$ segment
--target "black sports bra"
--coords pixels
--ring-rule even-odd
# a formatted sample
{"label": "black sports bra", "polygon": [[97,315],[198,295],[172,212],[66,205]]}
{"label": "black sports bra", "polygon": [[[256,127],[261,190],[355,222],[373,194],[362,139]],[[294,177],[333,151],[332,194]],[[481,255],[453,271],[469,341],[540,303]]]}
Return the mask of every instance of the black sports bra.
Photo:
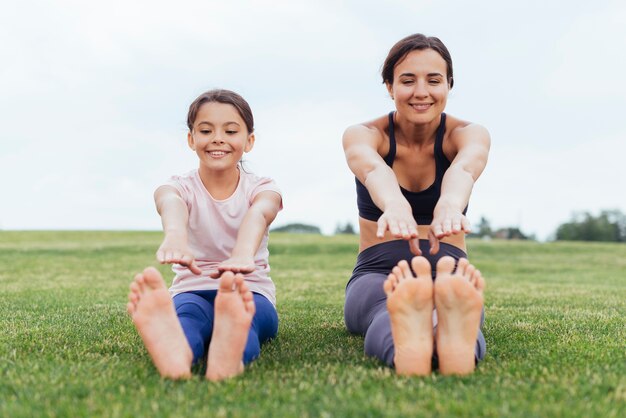
{"label": "black sports bra", "polygon": [[[443,177],[446,171],[450,167],[450,162],[444,154],[442,145],[445,132],[446,115],[442,112],[439,126],[436,133],[436,137],[434,147],[434,154],[436,166],[436,174],[434,182],[427,189],[417,192],[412,192],[400,187],[402,193],[409,203],[412,209],[414,220],[421,225],[431,224],[434,210],[441,193],[441,186]],[[376,221],[383,213],[373,202],[367,189],[356,177],[357,204],[359,212],[359,216],[367,220]],[[393,110],[389,115],[389,151],[387,155],[384,159],[388,166],[392,168],[396,153],[396,143],[394,131]],[[467,212],[467,206],[463,212]]]}

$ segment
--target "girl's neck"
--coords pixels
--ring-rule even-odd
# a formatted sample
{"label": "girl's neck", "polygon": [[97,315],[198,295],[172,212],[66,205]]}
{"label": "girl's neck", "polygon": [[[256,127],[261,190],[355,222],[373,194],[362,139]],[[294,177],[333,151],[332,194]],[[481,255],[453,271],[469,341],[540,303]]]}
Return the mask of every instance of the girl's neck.
{"label": "girl's neck", "polygon": [[216,171],[208,169],[206,166],[200,165],[198,172],[203,185],[212,197],[217,200],[224,200],[230,197],[235,191],[238,185],[240,173],[238,166],[234,166],[233,169]]}

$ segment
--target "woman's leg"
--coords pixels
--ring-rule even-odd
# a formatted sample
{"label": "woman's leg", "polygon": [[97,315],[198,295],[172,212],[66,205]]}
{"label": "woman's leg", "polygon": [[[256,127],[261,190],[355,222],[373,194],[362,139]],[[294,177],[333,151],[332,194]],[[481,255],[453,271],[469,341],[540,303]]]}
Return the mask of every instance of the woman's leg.
{"label": "woman's leg", "polygon": [[383,284],[387,278],[387,274],[377,273],[367,273],[352,280],[346,290],[346,298],[344,308],[344,318],[348,330],[353,333],[364,335],[365,339],[364,349],[366,354],[377,358],[393,368],[394,348],[391,333],[391,326],[387,309],[387,296],[384,291]]}

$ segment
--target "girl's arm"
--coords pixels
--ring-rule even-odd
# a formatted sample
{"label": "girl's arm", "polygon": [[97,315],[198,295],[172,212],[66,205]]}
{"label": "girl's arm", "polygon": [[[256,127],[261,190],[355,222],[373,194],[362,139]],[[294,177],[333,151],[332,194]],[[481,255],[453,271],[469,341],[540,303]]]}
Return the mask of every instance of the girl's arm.
{"label": "girl's arm", "polygon": [[400,238],[409,241],[411,251],[417,255],[422,255],[419,246],[417,224],[413,217],[410,205],[402,194],[395,174],[379,154],[377,150],[378,146],[382,140],[379,130],[362,125],[356,125],[347,129],[343,137],[343,146],[348,165],[357,178],[367,189],[374,203],[382,210],[383,214],[378,220],[377,238],[383,238],[387,229],[396,238]]}
{"label": "girl's arm", "polygon": [[201,274],[201,269],[195,264],[195,258],[188,245],[187,227],[189,215],[187,206],[178,191],[173,186],[161,186],[154,192],[154,197],[157,210],[161,217],[165,237],[156,254],[157,260],[162,264],[170,264],[177,263],[187,267],[193,274]]}
{"label": "girl's arm", "polygon": [[209,275],[214,278],[218,277],[225,271],[229,271],[241,273],[249,273],[255,270],[255,255],[258,250],[265,232],[280,210],[282,198],[278,193],[271,191],[264,191],[257,194],[254,199],[243,220],[238,232],[236,242],[230,258],[221,263],[217,267],[218,270]]}
{"label": "girl's arm", "polygon": [[[431,233],[438,239],[454,234],[471,232],[469,222],[462,212],[468,203],[474,183],[482,173],[486,165],[491,142],[489,133],[484,127],[474,124],[469,124],[454,129],[450,135],[450,139],[457,152],[450,166],[443,177],[441,195],[435,208],[431,225]],[[431,253],[435,254],[438,250],[438,243]]]}

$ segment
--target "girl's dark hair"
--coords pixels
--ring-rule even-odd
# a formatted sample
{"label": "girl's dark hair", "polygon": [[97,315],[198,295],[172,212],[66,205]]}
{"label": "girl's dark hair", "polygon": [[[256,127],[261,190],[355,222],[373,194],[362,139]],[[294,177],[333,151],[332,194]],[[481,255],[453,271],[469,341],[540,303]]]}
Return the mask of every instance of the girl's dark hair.
{"label": "girl's dark hair", "polygon": [[201,106],[206,103],[215,102],[225,104],[229,104],[235,107],[245,123],[249,134],[253,133],[254,129],[254,121],[251,109],[246,100],[238,94],[232,91],[223,89],[213,89],[202,94],[190,104],[187,120],[187,125],[190,131],[192,131],[197,114]]}
{"label": "girl's dark hair", "polygon": [[419,50],[431,49],[437,52],[443,58],[446,63],[447,69],[447,80],[451,89],[453,85],[453,71],[451,55],[446,47],[440,39],[436,37],[428,37],[422,34],[414,34],[404,38],[396,43],[390,50],[382,68],[381,74],[383,79],[383,83],[393,84],[393,78],[395,66],[402,60],[412,51]]}

